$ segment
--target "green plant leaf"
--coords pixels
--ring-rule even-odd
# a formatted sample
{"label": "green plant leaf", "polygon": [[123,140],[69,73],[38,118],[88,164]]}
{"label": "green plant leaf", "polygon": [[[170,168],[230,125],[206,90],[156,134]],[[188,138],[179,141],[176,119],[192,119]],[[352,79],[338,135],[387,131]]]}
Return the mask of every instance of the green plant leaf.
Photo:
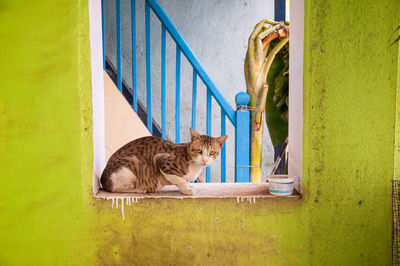
{"label": "green plant leaf", "polygon": [[[286,72],[287,64],[285,68],[285,63],[288,64],[288,60],[285,59],[281,56],[276,56],[276,57],[271,66],[267,77],[267,81],[269,86],[266,103],[265,112],[265,119],[268,129],[272,143],[274,147],[284,142],[288,134],[288,123],[282,118],[287,116],[283,115],[287,110],[285,95],[287,98],[288,92],[288,86],[286,89],[287,83],[283,78],[283,73]],[[280,109],[276,106],[281,100],[285,102],[284,106],[280,106]],[[276,104],[274,101],[274,95],[277,100]],[[272,48],[276,43],[271,43]],[[279,93],[275,95],[275,91]],[[288,76],[285,77],[287,80]]]}

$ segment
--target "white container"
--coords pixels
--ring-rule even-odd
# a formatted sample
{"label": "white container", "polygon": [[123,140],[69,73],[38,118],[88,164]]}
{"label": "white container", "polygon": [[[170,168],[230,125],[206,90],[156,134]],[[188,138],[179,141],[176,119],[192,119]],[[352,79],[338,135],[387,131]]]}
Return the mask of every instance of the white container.
{"label": "white container", "polygon": [[287,196],[292,194],[293,193],[293,189],[294,179],[290,177],[287,175],[272,175],[267,177],[267,179],[270,185],[270,193],[271,195],[282,196]]}

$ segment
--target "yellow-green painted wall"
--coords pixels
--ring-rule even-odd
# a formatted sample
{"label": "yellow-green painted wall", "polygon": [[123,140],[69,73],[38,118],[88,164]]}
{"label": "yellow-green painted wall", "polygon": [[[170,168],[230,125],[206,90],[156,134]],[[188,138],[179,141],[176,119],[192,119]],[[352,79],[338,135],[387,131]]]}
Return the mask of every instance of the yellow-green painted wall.
{"label": "yellow-green painted wall", "polygon": [[90,67],[88,31],[88,1],[25,1],[5,0],[0,3],[0,260],[0,265],[153,265],[157,264],[196,265],[389,265],[391,261],[391,183],[395,169],[395,129],[397,70],[399,60],[398,45],[389,46],[395,37],[394,31],[400,24],[400,1],[327,1],[321,0],[305,1],[305,18],[303,195],[303,199],[258,199],[256,204],[236,203],[236,199],[182,200],[175,199],[144,200],[125,208],[126,221],[121,218],[120,209],[111,209],[109,201],[92,199],[92,145]]}
{"label": "yellow-green painted wall", "polygon": [[400,25],[400,1],[306,1],[305,34],[305,57],[304,70],[305,74],[304,111],[304,165],[310,214],[310,241],[311,261],[317,266],[325,263],[341,265],[390,265],[391,245],[391,182],[393,178],[394,156],[394,136],[398,51],[398,45],[390,45],[395,38],[394,30]]}

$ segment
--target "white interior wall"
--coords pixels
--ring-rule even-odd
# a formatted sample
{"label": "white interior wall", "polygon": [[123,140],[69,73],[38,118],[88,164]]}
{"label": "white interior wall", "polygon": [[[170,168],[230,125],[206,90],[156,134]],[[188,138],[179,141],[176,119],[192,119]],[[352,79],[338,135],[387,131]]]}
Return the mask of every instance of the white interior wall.
{"label": "white interior wall", "polygon": [[[274,0],[231,0],[227,1],[209,0],[159,0],[161,5],[182,35],[231,106],[235,106],[234,100],[236,93],[246,90],[243,67],[248,38],[255,25],[264,18],[273,19],[274,9]],[[151,17],[152,103],[153,117],[161,124],[160,102],[161,98],[160,88],[161,42],[161,24],[152,12]],[[169,139],[175,141],[175,45],[167,33],[167,64],[166,69],[167,109],[167,135]],[[146,104],[145,41],[144,8],[144,0],[137,0],[136,5],[137,57],[138,97],[142,103]],[[191,124],[192,76],[192,68],[182,53],[181,62],[181,142],[189,141],[189,128]],[[131,44],[131,31],[130,0],[121,0],[122,20],[122,69],[123,79],[132,87]],[[116,67],[116,51],[115,0],[105,1],[105,26],[106,34],[105,47],[106,55]],[[206,131],[206,91],[203,83],[198,78],[197,113],[197,131],[203,135]],[[227,120],[227,133],[229,137],[227,143],[227,182],[234,182],[234,128]],[[264,180],[273,163],[273,148],[268,135],[268,130],[265,130],[263,155],[263,166]],[[220,136],[220,109],[214,100],[213,104],[212,127],[212,136]],[[217,160],[212,167],[212,181],[218,181],[220,177],[220,164]]]}
{"label": "white interior wall", "polygon": [[89,23],[90,31],[89,35],[90,41],[91,71],[92,98],[93,112],[93,193],[96,194],[99,188],[99,179],[105,165],[105,150],[104,111],[104,93],[102,51],[103,51],[102,42],[101,13],[101,0],[89,0]]}
{"label": "white interior wall", "polygon": [[289,144],[290,146],[288,171],[289,175],[295,178],[295,187],[297,191],[302,192],[301,182],[302,174],[303,122],[303,61],[304,39],[304,0],[297,0],[291,2],[290,9],[291,18],[290,35],[290,41],[289,76],[290,91],[289,98],[290,105],[289,112]]}

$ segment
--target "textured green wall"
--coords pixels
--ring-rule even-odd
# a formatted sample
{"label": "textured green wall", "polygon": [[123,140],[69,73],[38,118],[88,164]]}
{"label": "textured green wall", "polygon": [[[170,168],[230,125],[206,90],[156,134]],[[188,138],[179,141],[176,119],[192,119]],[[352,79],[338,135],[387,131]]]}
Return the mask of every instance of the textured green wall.
{"label": "textured green wall", "polygon": [[294,265],[389,265],[391,258],[391,183],[395,170],[395,129],[398,45],[390,46],[394,30],[400,23],[400,1],[392,0],[383,5],[378,1],[306,1],[305,31],[303,199],[263,199],[251,204],[222,199],[196,200],[144,200],[125,208],[126,221],[121,219],[120,209],[110,209],[110,202],[93,199],[91,195],[92,163],[90,72],[87,1],[45,1],[35,2],[9,0],[0,2],[0,52],[2,61],[0,72],[0,265],[90,265],[135,264]]}
{"label": "textured green wall", "polygon": [[21,1],[9,0],[0,2],[0,136],[0,265],[61,265],[65,263],[76,264],[77,260],[86,261],[95,254],[95,245],[88,239],[92,236],[89,232],[95,209],[88,207],[90,202],[89,194],[92,158],[91,149],[91,99],[87,1]]}
{"label": "textured green wall", "polygon": [[310,240],[311,260],[313,264],[320,265],[328,260],[333,264],[362,265],[370,264],[379,265],[390,265],[391,247],[391,181],[393,177],[394,162],[393,157],[398,54],[398,45],[390,46],[395,36],[393,32],[400,24],[399,15],[400,1],[308,1],[306,5],[305,59],[304,130],[304,174],[309,177],[307,182],[310,213]]}

